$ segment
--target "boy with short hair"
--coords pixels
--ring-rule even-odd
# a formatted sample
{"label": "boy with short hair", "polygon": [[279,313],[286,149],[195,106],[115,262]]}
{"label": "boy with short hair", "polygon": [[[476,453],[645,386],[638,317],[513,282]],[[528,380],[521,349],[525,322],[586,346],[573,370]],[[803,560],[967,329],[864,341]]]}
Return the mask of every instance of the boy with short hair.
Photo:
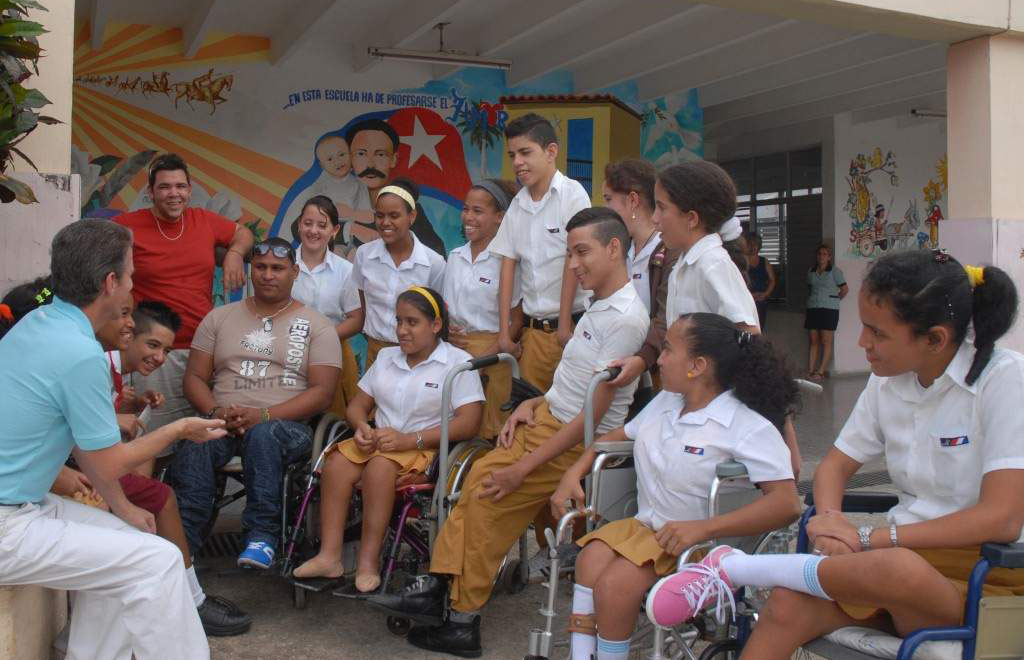
{"label": "boy with short hair", "polygon": [[[567,267],[580,288],[594,291],[591,304],[578,323],[558,365],[551,388],[545,395],[523,402],[508,420],[498,439],[498,447],[473,464],[462,490],[463,494],[439,533],[432,556],[431,575],[423,576],[402,593],[372,596],[368,602],[385,611],[440,626],[414,628],[408,637],[411,644],[424,649],[471,657],[481,656],[479,611],[489,598],[501,561],[556,489],[563,473],[582,454],[584,397],[592,377],[611,362],[634,353],[641,346],[649,326],[648,312],[631,281],[626,255],[630,242],[627,228],[615,211],[599,207],[579,211],[567,225],[569,253]],[[622,425],[636,386],[635,381],[618,390],[602,382],[595,392],[593,404],[598,433],[605,433]],[[446,621],[443,617],[445,598],[450,581],[451,613]]]}
{"label": "boy with short hair", "polygon": [[[521,377],[543,391],[549,388],[563,349],[573,333],[573,325],[582,315],[587,292],[579,288],[566,263],[566,223],[580,210],[590,207],[590,199],[582,185],[557,170],[558,140],[551,122],[536,114],[529,113],[510,122],[505,131],[514,173],[523,187],[512,201],[488,250],[503,257],[499,290],[499,350],[520,356]],[[511,302],[517,266],[520,270],[524,318],[523,331],[518,342],[511,336],[509,328]]]}

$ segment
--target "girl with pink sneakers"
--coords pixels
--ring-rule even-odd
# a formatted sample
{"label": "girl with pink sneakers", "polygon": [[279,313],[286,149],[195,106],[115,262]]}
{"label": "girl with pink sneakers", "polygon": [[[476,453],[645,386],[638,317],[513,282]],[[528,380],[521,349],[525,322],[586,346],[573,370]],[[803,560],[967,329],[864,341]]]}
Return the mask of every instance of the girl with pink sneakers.
{"label": "girl with pink sneakers", "polygon": [[[663,389],[625,428],[604,435],[598,442],[633,440],[638,490],[637,516],[610,523],[577,541],[584,548],[577,561],[570,631],[573,660],[618,660],[628,657],[631,636],[645,593],[658,578],[674,570],[678,556],[691,545],[721,536],[747,536],[786,526],[797,518],[799,510],[789,451],[779,432],[797,397],[796,386],[786,366],[766,339],[738,330],[731,320],[716,314],[683,314],[668,330],[664,348],[658,360]],[[734,459],[746,465],[751,480],[765,495],[740,509],[708,519],[708,496],[718,462]],[[585,497],[579,481],[589,473],[596,455],[593,446],[566,472],[550,501],[557,520],[573,500],[582,505]]]}
{"label": "girl with pink sneakers", "polygon": [[[967,580],[983,542],[1024,542],[1024,418],[1019,409],[1024,397],[1024,355],[993,346],[1011,327],[1017,315],[1017,289],[1000,268],[963,266],[943,251],[914,251],[885,255],[867,273],[858,299],[863,328],[859,342],[871,364],[872,376],[832,449],[817,470],[814,489],[817,514],[806,527],[814,554],[749,556],[725,546],[716,547],[703,561],[658,582],[647,599],[647,615],[657,625],[675,625],[740,585],[774,589],[742,654],[742,660],[786,659],[807,642],[845,626],[866,626],[901,636],[922,628],[959,625],[963,615]],[[884,458],[900,502],[889,513],[888,526],[856,528],[840,510],[843,492],[850,477],[864,464]],[[998,567],[989,573],[983,595],[1024,595],[1024,580],[1017,571]]]}

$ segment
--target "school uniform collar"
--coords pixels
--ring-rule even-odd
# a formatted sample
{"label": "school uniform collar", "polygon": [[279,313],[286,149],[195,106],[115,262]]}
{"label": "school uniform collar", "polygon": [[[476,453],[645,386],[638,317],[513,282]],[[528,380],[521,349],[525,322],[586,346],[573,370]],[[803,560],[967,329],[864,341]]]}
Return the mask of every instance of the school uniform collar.
{"label": "school uniform collar", "polygon": [[[448,344],[444,341],[439,341],[437,345],[425,361],[420,363],[417,367],[421,366],[433,361],[443,365],[448,363]],[[408,365],[406,354],[399,349],[393,357],[393,361],[396,366],[405,371],[412,371]]]}
{"label": "school uniform collar", "polygon": [[304,272],[311,275],[318,269],[322,267],[333,272],[337,269],[337,260],[341,260],[339,256],[329,249],[325,254],[324,260],[319,264],[318,264],[311,270],[302,259],[300,254],[297,255],[297,261],[301,272]]}
{"label": "school uniform collar", "polygon": [[721,247],[722,243],[721,236],[717,233],[712,233],[705,236],[699,240],[689,249],[681,260],[681,262],[687,265],[692,265],[698,261],[701,256],[717,247]]}
{"label": "school uniform collar", "polygon": [[889,380],[896,394],[903,400],[909,403],[918,403],[932,392],[942,391],[950,385],[956,385],[972,394],[977,394],[977,381],[971,385],[966,384],[966,377],[976,353],[973,342],[965,339],[961,344],[956,353],[944,372],[926,389],[920,387],[916,374],[911,372],[892,377]]}
{"label": "school uniform collar", "polygon": [[625,313],[630,305],[639,297],[635,287],[631,281],[624,286],[606,298],[596,300],[592,297],[588,310],[593,312],[600,311],[613,307],[620,312]]}
{"label": "school uniform collar", "polygon": [[[411,261],[413,265],[417,265],[430,266],[430,260],[427,252],[427,248],[421,243],[415,234],[410,230],[413,241],[413,248],[409,258],[401,264],[403,265]],[[387,247],[382,239],[377,239],[368,244],[371,251],[368,257],[377,259],[383,262],[386,258],[392,265],[394,262],[387,250]]]}
{"label": "school uniform collar", "polygon": [[679,417],[679,422],[694,425],[704,425],[710,418],[726,428],[730,428],[740,403],[730,389],[721,393],[706,406],[702,409],[684,414]]}
{"label": "school uniform collar", "polygon": [[563,188],[569,179],[556,168],[555,173],[547,190],[541,200],[534,202],[531,197],[528,189],[524,185],[517,193],[514,199],[524,211],[533,211],[534,207],[539,208],[543,207],[551,195],[561,195]]}
{"label": "school uniform collar", "polygon": [[450,254],[455,254],[468,263],[471,264],[487,260],[492,255],[489,251],[489,246],[484,248],[478,255],[475,262],[473,258],[470,243],[466,241],[463,245],[451,250]]}
{"label": "school uniform collar", "polygon": [[90,321],[79,307],[69,303],[54,295],[51,304],[47,307],[41,307],[44,311],[49,310],[65,317],[73,321],[76,327],[83,335],[96,341],[95,332]]}

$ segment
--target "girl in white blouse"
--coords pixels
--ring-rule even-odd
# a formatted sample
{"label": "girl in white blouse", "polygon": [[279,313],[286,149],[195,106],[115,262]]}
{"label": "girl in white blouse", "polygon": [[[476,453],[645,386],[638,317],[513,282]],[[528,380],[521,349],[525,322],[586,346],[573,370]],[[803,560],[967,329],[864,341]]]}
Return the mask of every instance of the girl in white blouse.
{"label": "girl in white blouse", "polygon": [[358,290],[351,278],[353,265],[333,252],[334,242],[340,228],[340,223],[336,205],[326,196],[318,195],[310,198],[304,203],[294,231],[301,243],[298,263],[300,271],[293,285],[292,297],[321,313],[334,323],[342,346],[342,360],[340,381],[331,410],[340,416],[344,416],[347,403],[355,396],[358,370],[354,354],[348,340],[363,329],[364,314]]}
{"label": "girl in white blouse", "polygon": [[[461,216],[467,243],[450,251],[446,266],[442,293],[449,306],[451,321],[450,342],[477,357],[496,353],[500,316],[498,306],[498,293],[502,256],[490,252],[488,248],[499,227],[509,203],[516,193],[516,185],[509,181],[486,178],[473,186],[467,194]],[[500,410],[501,405],[510,398],[511,374],[507,366],[499,364],[480,371],[486,394],[480,437],[490,439],[496,437],[508,415]],[[511,323],[511,336],[517,336],[522,325],[518,274],[513,289]]]}
{"label": "girl in white blouse", "polygon": [[[902,636],[921,628],[958,625],[962,620],[967,580],[983,542],[1018,542],[1024,540],[1024,415],[1019,414],[1024,395],[1024,356],[993,346],[1016,320],[1017,292],[1006,272],[994,267],[964,267],[943,251],[910,251],[886,255],[876,262],[866,276],[858,301],[863,328],[860,339],[873,373],[854,410],[815,477],[816,516],[807,524],[813,555],[749,556],[722,546],[712,552],[697,571],[684,570],[653,591],[649,616],[666,626],[694,609],[680,594],[709,594],[706,604],[714,604],[716,588],[745,585],[775,587],[741,658],[787,659],[801,644],[845,626],[866,626]],[[857,527],[840,512],[843,492],[849,479],[863,464],[884,459],[900,501],[889,513],[889,525]],[[998,568],[989,572],[983,595],[1024,595],[1024,580],[1019,571]]]}
{"label": "girl in white blouse", "polygon": [[[645,593],[658,577],[673,571],[679,553],[694,544],[720,536],[747,536],[786,526],[800,514],[788,449],[779,432],[797,397],[796,386],[784,363],[767,340],[736,329],[730,320],[716,314],[698,313],[681,316],[669,329],[659,361],[663,390],[623,428],[603,436],[598,442],[633,440],[638,492],[637,516],[610,523],[577,541],[584,548],[577,560],[571,624],[573,659],[606,658],[627,658],[630,637]],[[708,520],[708,496],[718,462],[734,459],[746,465],[751,481],[762,489],[764,496],[736,510]],[[565,474],[551,500],[552,512],[559,518],[572,500],[584,505],[580,482],[592,466],[596,452],[592,446]]]}
{"label": "girl in white blouse", "polygon": [[[384,348],[359,382],[359,391],[347,409],[347,419],[356,436],[336,445],[325,462],[321,483],[321,544],[320,553],[294,570],[294,576],[301,579],[316,577],[342,577],[342,536],[355,483],[362,481],[363,522],[355,585],[359,592],[374,591],[380,584],[379,555],[394,505],[396,482],[414,483],[421,478],[433,460],[440,440],[441,414],[451,415],[449,434],[451,443],[474,437],[479,428],[483,393],[477,371],[462,372],[454,380],[450,410],[441,412],[441,393],[445,376],[456,364],[472,359],[469,354],[447,343],[448,317],[443,299],[436,291],[423,287],[414,287],[399,295],[395,310],[399,346]],[[375,427],[369,426],[369,414],[375,410]]]}

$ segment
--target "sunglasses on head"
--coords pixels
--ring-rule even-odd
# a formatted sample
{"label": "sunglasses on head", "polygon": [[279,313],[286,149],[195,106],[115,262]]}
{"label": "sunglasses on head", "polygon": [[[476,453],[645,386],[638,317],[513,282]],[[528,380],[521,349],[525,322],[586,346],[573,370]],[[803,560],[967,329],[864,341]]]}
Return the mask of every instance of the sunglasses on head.
{"label": "sunglasses on head", "polygon": [[254,244],[252,251],[252,256],[264,256],[271,252],[276,258],[287,258],[293,261],[295,260],[293,248],[279,245],[272,245],[266,242]]}

